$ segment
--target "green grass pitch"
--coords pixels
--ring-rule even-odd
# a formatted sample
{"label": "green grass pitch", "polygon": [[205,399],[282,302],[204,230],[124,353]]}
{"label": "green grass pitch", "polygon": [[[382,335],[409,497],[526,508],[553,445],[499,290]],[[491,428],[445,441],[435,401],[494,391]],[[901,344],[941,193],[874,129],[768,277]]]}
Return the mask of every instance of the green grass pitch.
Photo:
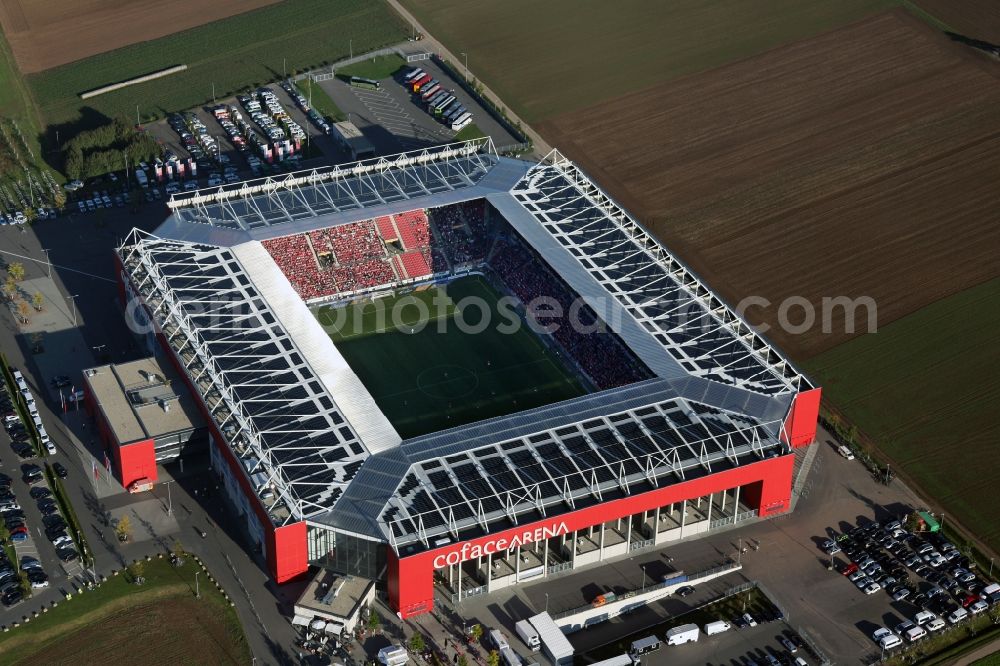
{"label": "green grass pitch", "polygon": [[[348,313],[325,308],[316,313],[340,351],[402,437],[407,438],[580,396],[587,391],[561,358],[524,325],[509,334],[494,325],[502,321],[497,304],[501,296],[480,276],[456,280],[448,285],[386,301],[383,306],[398,307],[400,328],[383,325],[393,319],[387,315],[381,323],[372,304],[362,308],[347,306]],[[482,322],[483,312],[477,306],[462,307],[462,300],[472,296],[489,305],[492,324],[479,333],[459,328],[457,316],[472,327]],[[431,310],[436,314],[422,327],[416,325],[418,300],[429,306],[436,298],[442,305]],[[340,332],[331,329],[339,313]]]}

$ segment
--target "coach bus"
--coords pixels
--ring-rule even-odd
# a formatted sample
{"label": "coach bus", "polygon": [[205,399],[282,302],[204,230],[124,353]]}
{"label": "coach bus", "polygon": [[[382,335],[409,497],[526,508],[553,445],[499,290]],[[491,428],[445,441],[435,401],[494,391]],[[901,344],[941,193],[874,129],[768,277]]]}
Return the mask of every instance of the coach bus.
{"label": "coach bus", "polygon": [[417,68],[412,70],[405,75],[403,79],[405,83],[409,83],[417,78],[421,76],[425,73],[423,69]]}
{"label": "coach bus", "polygon": [[425,73],[424,75],[410,82],[410,84],[414,93],[420,92],[420,91],[424,85],[429,84],[433,80],[431,76]]}
{"label": "coach bus", "polygon": [[449,105],[456,100],[455,95],[449,95],[444,98],[440,100],[435,104],[432,107],[434,114],[440,116],[445,108]]}
{"label": "coach bus", "polygon": [[462,105],[460,101],[455,101],[457,102],[447,109],[442,116],[442,120],[450,123],[452,120],[456,119],[466,112],[466,108]]}
{"label": "coach bus", "polygon": [[380,87],[380,83],[375,80],[353,76],[350,79],[350,85],[360,88],[372,90],[378,90]]}
{"label": "coach bus", "polygon": [[466,112],[453,121],[450,128],[454,131],[458,131],[460,130],[472,122],[472,113]]}
{"label": "coach bus", "polygon": [[426,101],[443,89],[440,84],[435,80],[424,86],[420,94],[422,101]]}
{"label": "coach bus", "polygon": [[450,94],[446,91],[442,90],[437,93],[428,99],[426,103],[428,110],[433,109],[435,105],[440,101],[446,98]]}

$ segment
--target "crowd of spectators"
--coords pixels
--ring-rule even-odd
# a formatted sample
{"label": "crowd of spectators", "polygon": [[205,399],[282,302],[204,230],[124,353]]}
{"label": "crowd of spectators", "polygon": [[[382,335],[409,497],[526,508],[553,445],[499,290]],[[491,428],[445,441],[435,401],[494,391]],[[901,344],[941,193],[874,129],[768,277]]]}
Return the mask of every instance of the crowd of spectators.
{"label": "crowd of spectators", "polygon": [[529,317],[533,317],[540,326],[547,327],[548,332],[594,383],[599,390],[630,384],[649,376],[620,339],[608,330],[590,307],[581,303],[574,308],[576,294],[517,238],[509,237],[502,240],[490,260],[489,265],[500,280],[525,306]]}
{"label": "crowd of spectators", "polygon": [[336,291],[330,293],[337,293],[348,292],[391,284],[399,279],[388,258],[383,257],[367,259],[348,266],[337,267],[332,269],[333,277],[337,287]]}
{"label": "crowd of spectators", "polygon": [[336,289],[328,273],[320,269],[313,251],[306,236],[301,234],[262,241],[262,245],[268,252],[296,290],[303,299],[311,299],[335,293]]}
{"label": "crowd of spectators", "polygon": [[481,201],[461,203],[456,205],[430,210],[431,221],[441,240],[441,246],[452,266],[458,267],[478,264],[483,261],[492,239],[488,231],[485,218],[485,204]]}

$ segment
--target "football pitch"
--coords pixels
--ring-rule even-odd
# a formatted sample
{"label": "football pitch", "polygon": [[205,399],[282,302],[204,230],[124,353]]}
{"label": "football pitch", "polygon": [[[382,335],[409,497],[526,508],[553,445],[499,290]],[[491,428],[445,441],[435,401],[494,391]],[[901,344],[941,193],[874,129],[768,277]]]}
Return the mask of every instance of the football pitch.
{"label": "football pitch", "polygon": [[[498,305],[501,295],[482,277],[466,277],[437,288],[383,301],[378,308],[397,312],[394,326],[392,314],[379,317],[375,304],[337,309],[323,308],[316,314],[346,360],[368,389],[378,405],[403,438],[407,438],[581,396],[587,390],[559,356],[547,346],[521,321],[514,332],[497,325],[509,322],[509,311],[502,316]],[[432,314],[421,321],[419,300]],[[489,325],[481,327],[488,312]]]}

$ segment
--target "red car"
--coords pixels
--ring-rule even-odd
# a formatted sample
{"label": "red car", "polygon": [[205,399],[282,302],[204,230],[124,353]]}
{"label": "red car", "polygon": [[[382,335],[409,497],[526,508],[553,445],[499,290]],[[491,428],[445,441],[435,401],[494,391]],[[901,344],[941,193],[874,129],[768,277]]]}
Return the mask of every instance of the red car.
{"label": "red car", "polygon": [[963,599],[961,603],[964,608],[967,608],[980,599],[978,595],[973,594],[969,594]]}
{"label": "red car", "polygon": [[19,533],[26,533],[29,531],[25,525],[20,525],[10,530],[11,535]]}
{"label": "red car", "polygon": [[847,576],[859,571],[859,566],[855,563],[851,563],[842,570],[843,575]]}

